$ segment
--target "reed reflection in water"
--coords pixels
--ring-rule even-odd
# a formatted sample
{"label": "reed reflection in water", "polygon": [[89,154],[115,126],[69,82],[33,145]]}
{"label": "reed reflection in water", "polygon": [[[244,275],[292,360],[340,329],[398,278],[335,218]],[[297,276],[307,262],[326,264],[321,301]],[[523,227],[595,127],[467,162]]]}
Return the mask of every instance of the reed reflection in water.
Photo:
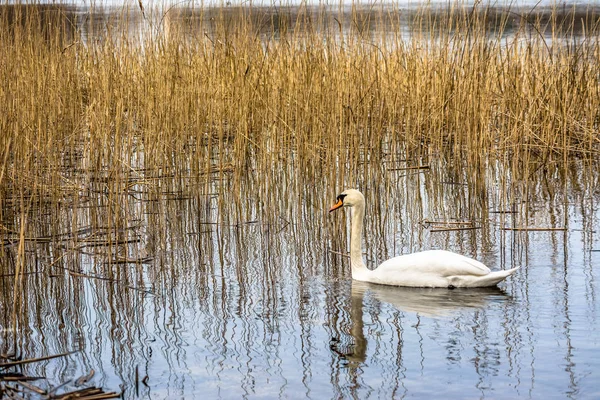
{"label": "reed reflection in water", "polygon": [[[429,170],[404,176],[380,175],[379,187],[357,179],[368,198],[366,244],[367,259],[374,264],[393,255],[429,248],[448,248],[481,258],[494,270],[522,264],[522,270],[497,290],[439,290],[383,287],[352,282],[346,258],[338,254],[347,250],[346,218],[327,216],[328,205],[338,189],[329,187],[326,176],[314,177],[315,186],[306,190],[269,191],[265,187],[284,187],[282,178],[290,179],[286,170],[275,173],[263,181],[243,180],[244,195],[223,190],[231,176],[225,173],[205,194],[206,186],[169,187],[160,194],[144,193],[141,199],[124,195],[130,215],[139,219],[112,239],[92,219],[99,208],[92,200],[61,211],[58,228],[66,230],[75,218],[80,226],[96,226],[74,238],[27,243],[32,262],[24,281],[26,297],[17,336],[22,354],[51,354],[79,348],[83,350],[67,359],[30,367],[29,373],[42,375],[59,382],[94,369],[97,384],[117,390],[122,385],[127,397],[261,397],[356,398],[448,395],[452,396],[535,397],[552,396],[594,397],[598,371],[597,254],[598,241],[589,229],[598,224],[597,192],[576,173],[569,178],[569,203],[564,205],[556,192],[563,187],[540,183],[526,189],[531,197],[526,206],[504,204],[494,183],[504,171],[491,169],[484,176],[465,174],[436,160]],[[479,229],[435,231],[431,221],[451,220],[453,215],[474,221]],[[501,229],[515,225],[560,226],[567,218],[569,231],[524,231]],[[2,305],[9,305],[12,293],[3,278]],[[3,344],[11,343],[13,333],[3,330]],[[287,181],[303,186],[301,173]],[[2,327],[10,326],[5,312]],[[99,244],[111,239],[115,245]]]}

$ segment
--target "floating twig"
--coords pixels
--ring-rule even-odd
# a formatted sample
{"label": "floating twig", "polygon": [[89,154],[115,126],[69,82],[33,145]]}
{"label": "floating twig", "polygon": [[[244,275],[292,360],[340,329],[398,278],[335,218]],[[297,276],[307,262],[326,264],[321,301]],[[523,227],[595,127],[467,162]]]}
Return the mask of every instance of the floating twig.
{"label": "floating twig", "polygon": [[0,363],[0,368],[7,368],[15,366],[20,365],[36,362],[49,360],[52,359],[66,356],[79,352],[79,350],[74,350],[76,351],[67,352],[59,354],[54,355],[28,359],[4,363]]}
{"label": "floating twig", "polygon": [[0,373],[0,381],[32,381],[36,380],[43,379],[42,377],[32,377],[26,376],[20,373],[12,372],[8,372],[10,373]]}
{"label": "floating twig", "polygon": [[141,258],[119,258],[104,262],[104,264],[146,264],[150,263],[155,259],[152,257],[145,257]]}
{"label": "floating twig", "polygon": [[54,396],[54,395],[58,390],[72,382],[72,380],[68,380],[51,389],[48,393],[48,397],[53,398],[60,398],[65,397],[62,395],[58,396]]}
{"label": "floating twig", "polygon": [[389,168],[386,170],[390,171],[394,171],[413,170],[421,170],[430,169],[430,165],[421,165],[419,166],[411,166],[396,168]]}
{"label": "floating twig", "polygon": [[101,389],[96,387],[90,387],[88,388],[82,389],[70,392],[64,393],[58,396],[53,396],[50,398],[59,400],[74,399],[95,400],[116,398],[121,396],[121,393],[111,392],[105,392]]}
{"label": "floating twig", "polygon": [[504,230],[515,231],[566,231],[567,229],[568,228],[547,227],[503,227],[500,229]]}
{"label": "floating twig", "polygon": [[[42,272],[36,271],[32,272],[24,272],[19,275],[21,275],[25,276],[26,275],[32,275],[39,274]],[[0,278],[10,277],[14,277],[14,274],[2,274],[1,276],[0,274]]]}
{"label": "floating twig", "polygon": [[91,369],[89,373],[78,378],[74,382],[76,386],[78,386],[82,385],[91,379],[95,374],[95,370],[93,369]]}
{"label": "floating twig", "polygon": [[99,247],[113,245],[113,246],[133,243],[137,243],[141,242],[141,238],[133,238],[135,239],[119,240],[110,241],[106,239],[96,240],[81,240],[77,248],[78,250],[87,247]]}
{"label": "floating twig", "polygon": [[[68,272],[71,277],[94,279],[114,283],[118,284],[124,281],[112,278],[103,277],[105,276],[87,274],[80,272],[71,270],[67,268],[63,268]],[[131,285],[127,285],[123,287],[133,290],[148,294],[155,294],[150,290],[146,289],[142,289]],[[54,277],[58,275],[50,275]]]}
{"label": "floating twig", "polygon": [[423,224],[434,225],[473,225],[473,221],[439,221],[423,220],[422,222]]}
{"label": "floating twig", "polygon": [[[42,395],[46,395],[47,393],[45,390],[39,387],[24,381],[25,380],[19,380],[17,383],[27,389],[38,394]],[[38,378],[41,379],[43,378]]]}
{"label": "floating twig", "polygon": [[437,232],[456,231],[469,230],[480,229],[480,227],[474,226],[474,221],[438,221],[424,220],[420,223],[431,232]]}
{"label": "floating twig", "polygon": [[451,181],[443,181],[440,183],[448,185],[453,185],[468,186],[468,184],[467,183]]}
{"label": "floating twig", "polygon": [[350,258],[350,255],[345,253],[340,252],[329,249],[329,251],[330,253],[338,255],[343,257]]}
{"label": "floating twig", "polygon": [[474,226],[472,227],[465,227],[445,228],[436,228],[428,230],[431,232],[440,232],[453,231],[457,231],[474,230],[479,229],[482,227]]}

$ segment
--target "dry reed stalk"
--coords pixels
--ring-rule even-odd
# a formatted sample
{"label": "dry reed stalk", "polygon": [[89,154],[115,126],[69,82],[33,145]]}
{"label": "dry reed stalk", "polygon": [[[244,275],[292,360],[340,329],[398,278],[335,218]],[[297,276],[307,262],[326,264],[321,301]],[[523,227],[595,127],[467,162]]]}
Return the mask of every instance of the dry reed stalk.
{"label": "dry reed stalk", "polygon": [[0,363],[0,368],[8,368],[36,362],[48,360],[66,356],[77,353],[79,351],[72,351],[53,355],[27,359],[2,363]]}
{"label": "dry reed stalk", "polygon": [[[521,15],[479,5],[465,9],[456,3],[444,11],[427,8],[404,14],[394,6],[332,11],[321,7],[171,9],[164,15],[145,8],[143,17],[99,14],[97,19],[78,20],[68,7],[3,7],[0,12],[0,44],[6,53],[1,62],[0,117],[2,160],[0,187],[3,218],[13,218],[6,210],[20,187],[42,208],[65,209],[65,199],[84,213],[71,213],[70,230],[82,224],[111,230],[107,246],[117,254],[130,239],[124,231],[139,214],[135,201],[152,201],[172,192],[184,196],[215,193],[222,225],[258,218],[243,194],[258,183],[267,198],[257,212],[268,219],[277,217],[275,208],[266,206],[307,187],[317,178],[337,188],[353,182],[402,179],[387,175],[385,166],[409,159],[411,165],[427,166],[439,159],[456,160],[481,175],[488,159],[497,159],[510,170],[510,177],[501,177],[502,207],[514,201],[515,193],[528,199],[528,179],[555,161],[565,165],[579,157],[594,165],[599,155],[598,122],[600,118],[600,49],[597,11]],[[164,206],[157,204],[149,222],[159,227],[166,225]],[[47,236],[57,237],[64,232],[57,222]],[[470,197],[482,192],[480,187],[468,187]],[[130,258],[122,253],[108,259]],[[578,30],[585,29],[585,38],[578,36]],[[527,218],[524,204],[518,211]]]}
{"label": "dry reed stalk", "polygon": [[555,227],[503,227],[500,229],[511,231],[567,231],[567,228]]}
{"label": "dry reed stalk", "polygon": [[471,227],[465,227],[445,228],[433,228],[429,230],[429,231],[433,233],[438,232],[444,232],[461,231],[465,231],[481,229],[481,227],[478,227],[475,226]]}

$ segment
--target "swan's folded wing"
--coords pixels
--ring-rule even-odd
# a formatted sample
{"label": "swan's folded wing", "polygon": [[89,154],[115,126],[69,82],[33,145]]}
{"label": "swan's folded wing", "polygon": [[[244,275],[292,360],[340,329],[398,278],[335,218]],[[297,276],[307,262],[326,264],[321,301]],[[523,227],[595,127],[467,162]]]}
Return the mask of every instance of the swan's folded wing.
{"label": "swan's folded wing", "polygon": [[470,276],[483,276],[490,273],[490,269],[480,262],[462,255],[442,250],[430,250],[396,257],[388,260],[381,264],[377,269],[382,273],[389,274],[393,272],[403,273],[405,274],[409,273],[432,274],[440,277],[459,276],[465,275]]}

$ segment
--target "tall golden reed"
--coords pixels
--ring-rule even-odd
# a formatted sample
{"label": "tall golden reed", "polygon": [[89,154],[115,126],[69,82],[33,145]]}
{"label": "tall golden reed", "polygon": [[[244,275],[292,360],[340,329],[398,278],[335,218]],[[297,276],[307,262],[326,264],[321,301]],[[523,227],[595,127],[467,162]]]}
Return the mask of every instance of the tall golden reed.
{"label": "tall golden reed", "polygon": [[[280,196],[292,188],[273,184],[272,174],[286,172],[297,177],[287,183],[302,186],[316,176],[327,178],[334,186],[357,174],[368,176],[410,157],[415,161],[433,155],[458,157],[476,168],[489,158],[509,163],[516,178],[526,179],[531,170],[578,157],[593,163],[599,153],[600,86],[599,14],[593,9],[555,9],[545,12],[486,8],[480,5],[464,8],[457,3],[443,10],[428,8],[409,10],[392,5],[330,9],[306,6],[269,8],[225,7],[221,8],[121,10],[111,13],[92,9],[82,16],[65,5],[17,5],[0,7],[0,148],[0,217],[4,238],[18,234],[20,217],[34,203],[36,209],[69,207],[89,199],[110,212],[90,211],[93,226],[118,232],[129,229],[134,211],[129,201],[138,194],[150,195],[181,191],[191,180],[206,193],[226,191],[243,194],[247,177],[262,181],[270,196]],[[38,232],[27,232],[26,237],[55,237],[65,233],[52,224]],[[233,174],[232,183],[223,188],[219,183],[224,174]],[[77,229],[79,215],[72,214],[73,230]],[[29,226],[39,226],[30,217]]]}

